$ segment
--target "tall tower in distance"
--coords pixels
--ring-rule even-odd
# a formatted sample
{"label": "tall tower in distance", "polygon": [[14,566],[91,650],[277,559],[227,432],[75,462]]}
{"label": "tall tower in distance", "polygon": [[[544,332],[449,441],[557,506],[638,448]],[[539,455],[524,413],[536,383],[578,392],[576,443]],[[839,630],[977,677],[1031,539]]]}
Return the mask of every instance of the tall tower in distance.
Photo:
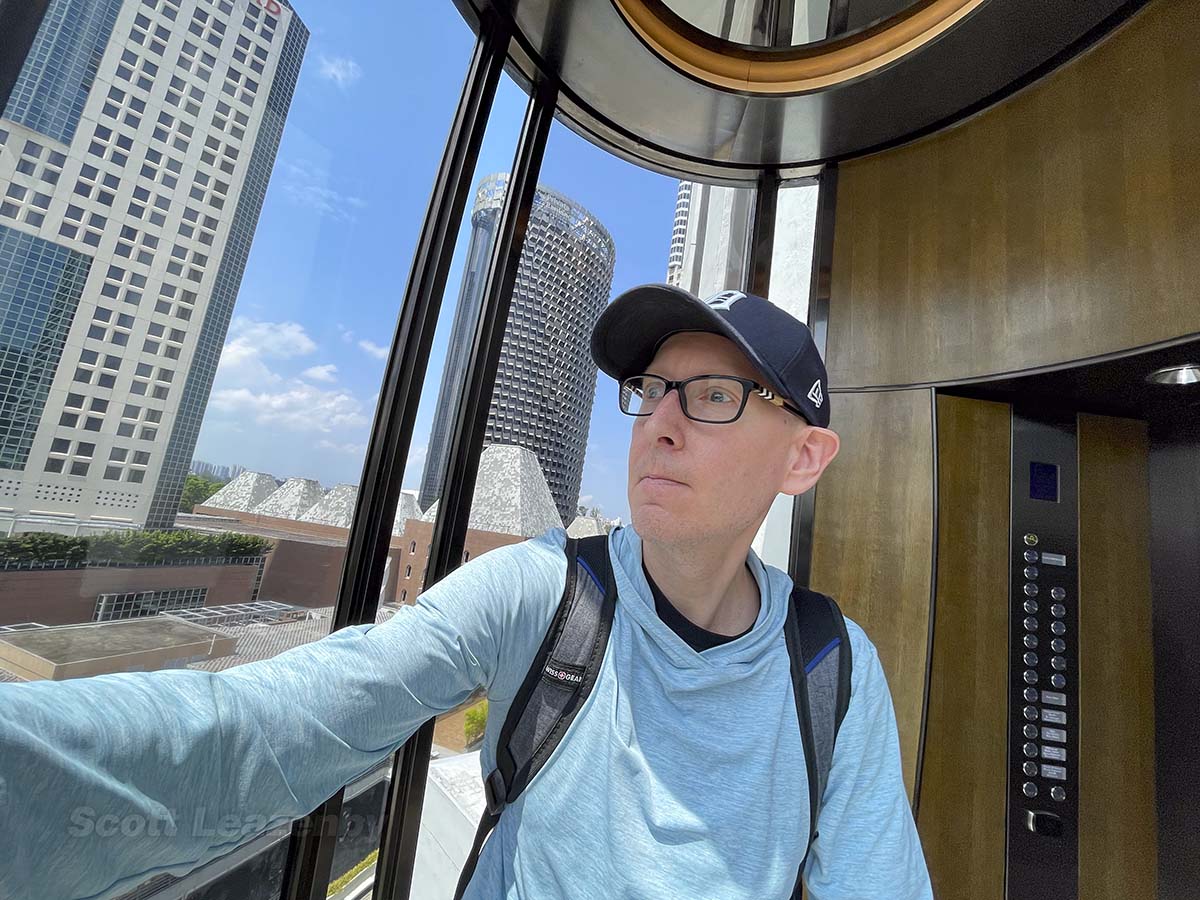
{"label": "tall tower in distance", "polygon": [[308,40],[308,30],[285,0],[51,0],[0,117],[0,533],[10,530],[94,531],[116,527],[170,527],[175,516]]}
{"label": "tall tower in distance", "polygon": [[[564,525],[575,518],[588,437],[597,372],[589,351],[591,330],[609,299],[615,261],[615,246],[606,228],[582,206],[553,190],[541,186],[536,191],[505,330],[485,434],[485,443],[517,445],[535,452]],[[419,505],[426,510],[440,496],[442,472],[449,448],[449,433],[481,303],[489,254],[507,186],[507,174],[487,176],[478,186],[472,216],[472,232],[420,490]]]}

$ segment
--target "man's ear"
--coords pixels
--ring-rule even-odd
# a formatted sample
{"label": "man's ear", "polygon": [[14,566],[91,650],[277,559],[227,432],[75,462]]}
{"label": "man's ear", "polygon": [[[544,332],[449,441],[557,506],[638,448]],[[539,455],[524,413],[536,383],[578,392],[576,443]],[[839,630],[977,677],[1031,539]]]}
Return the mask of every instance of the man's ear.
{"label": "man's ear", "polygon": [[810,489],[818,480],[821,474],[838,453],[840,442],[837,434],[829,429],[816,426],[807,426],[798,431],[793,449],[792,464],[786,473],[780,492],[789,495],[799,495]]}

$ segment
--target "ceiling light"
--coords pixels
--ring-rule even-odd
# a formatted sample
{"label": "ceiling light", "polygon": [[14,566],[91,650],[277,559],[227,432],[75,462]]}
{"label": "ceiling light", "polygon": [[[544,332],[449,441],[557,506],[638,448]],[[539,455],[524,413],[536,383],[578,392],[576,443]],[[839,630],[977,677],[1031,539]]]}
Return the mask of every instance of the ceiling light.
{"label": "ceiling light", "polygon": [[1145,378],[1148,382],[1167,385],[1186,385],[1200,383],[1200,365],[1190,363],[1186,364],[1161,368],[1153,372]]}

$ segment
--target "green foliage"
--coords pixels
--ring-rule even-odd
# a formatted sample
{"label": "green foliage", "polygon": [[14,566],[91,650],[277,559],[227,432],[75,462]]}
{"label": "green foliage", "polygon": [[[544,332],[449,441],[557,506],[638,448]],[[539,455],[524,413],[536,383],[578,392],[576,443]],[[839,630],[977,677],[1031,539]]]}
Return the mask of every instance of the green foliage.
{"label": "green foliage", "polygon": [[257,557],[269,552],[271,541],[263,537],[236,533],[205,533],[181,529],[168,531],[111,531],[87,537],[74,537],[45,533],[24,533],[0,541],[0,560],[45,562],[52,560],[142,563],[188,559],[228,557]]}
{"label": "green foliage", "polygon": [[180,510],[189,513],[193,511],[195,505],[201,504],[227,483],[188,473],[186,480],[180,503]]}
{"label": "green foliage", "polygon": [[488,714],[488,702],[484,700],[465,712],[464,727],[464,736],[468,747],[483,737],[486,726]]}

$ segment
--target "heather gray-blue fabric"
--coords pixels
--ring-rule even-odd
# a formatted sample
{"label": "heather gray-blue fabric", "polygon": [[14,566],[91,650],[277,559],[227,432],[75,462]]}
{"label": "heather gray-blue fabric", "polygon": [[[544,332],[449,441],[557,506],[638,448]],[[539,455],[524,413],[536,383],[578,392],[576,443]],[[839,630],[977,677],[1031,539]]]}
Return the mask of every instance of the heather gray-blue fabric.
{"label": "heather gray-blue fabric", "polygon": [[[486,686],[491,708],[481,758],[484,771],[492,769],[500,726],[559,602],[565,579],[565,533],[560,530],[474,558],[385,623],[346,628],[316,642],[216,674],[193,670],[114,674],[71,681],[0,685],[0,898],[108,898],[159,872],[179,874],[228,852],[258,832],[301,816],[398,748],[423,722]],[[696,653],[658,618],[642,569],[640,538],[627,526],[609,538],[619,596],[608,652],[594,690],[549,762],[502,818],[483,852],[467,898],[747,898],[789,898],[808,833],[808,790],[782,628],[791,584],[786,574],[749,557],[763,599],[754,628],[732,642]],[[930,882],[904,788],[893,706],[874,647],[858,625],[848,621],[854,662],[851,700],[839,738],[805,879],[812,900],[931,899]]]}

